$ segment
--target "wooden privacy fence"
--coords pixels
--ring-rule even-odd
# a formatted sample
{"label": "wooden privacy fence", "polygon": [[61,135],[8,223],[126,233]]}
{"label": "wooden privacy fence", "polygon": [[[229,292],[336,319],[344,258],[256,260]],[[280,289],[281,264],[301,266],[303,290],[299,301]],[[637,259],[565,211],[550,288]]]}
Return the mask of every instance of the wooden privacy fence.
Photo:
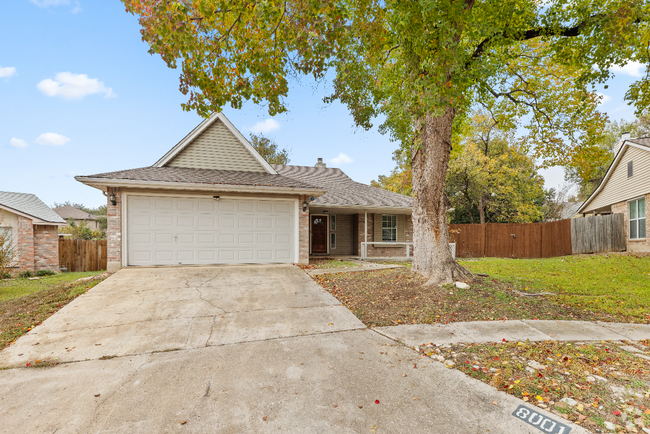
{"label": "wooden privacy fence", "polygon": [[107,264],[107,242],[104,240],[83,240],[59,239],[59,266],[64,267],[69,271],[95,271],[106,270]]}
{"label": "wooden privacy fence", "polygon": [[572,248],[574,254],[626,250],[626,240],[624,218],[624,214],[613,214],[609,215],[595,216],[573,219],[571,228]]}
{"label": "wooden privacy fence", "polygon": [[544,258],[583,253],[592,253],[625,250],[624,220],[622,215],[613,215],[561,220],[553,222],[521,224],[501,223],[450,225],[450,229],[461,231],[453,236],[456,243],[456,257],[499,257],[522,258]]}

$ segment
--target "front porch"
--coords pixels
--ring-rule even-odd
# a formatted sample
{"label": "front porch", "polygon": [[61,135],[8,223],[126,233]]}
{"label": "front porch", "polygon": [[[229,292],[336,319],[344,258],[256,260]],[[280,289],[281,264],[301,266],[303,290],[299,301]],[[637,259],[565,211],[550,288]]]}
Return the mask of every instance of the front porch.
{"label": "front porch", "polygon": [[309,214],[309,252],[310,258],[324,257],[345,257],[357,260],[370,260],[374,259],[391,260],[406,260],[413,255],[413,234],[411,214],[411,209],[379,209],[310,207]]}

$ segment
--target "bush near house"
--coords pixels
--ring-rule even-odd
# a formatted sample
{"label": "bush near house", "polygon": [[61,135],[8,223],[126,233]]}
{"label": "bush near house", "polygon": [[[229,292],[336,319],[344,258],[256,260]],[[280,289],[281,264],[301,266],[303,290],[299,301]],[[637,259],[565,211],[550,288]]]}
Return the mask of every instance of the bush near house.
{"label": "bush near house", "polygon": [[74,220],[70,219],[68,221],[68,226],[62,227],[59,231],[59,233],[72,235],[72,239],[83,240],[100,240],[105,239],[105,232],[94,231],[87,227],[86,223],[77,224]]}

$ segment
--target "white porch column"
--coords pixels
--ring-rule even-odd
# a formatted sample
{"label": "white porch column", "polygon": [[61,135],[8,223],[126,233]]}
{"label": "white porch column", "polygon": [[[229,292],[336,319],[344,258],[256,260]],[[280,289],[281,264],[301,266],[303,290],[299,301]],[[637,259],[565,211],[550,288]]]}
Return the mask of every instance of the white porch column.
{"label": "white porch column", "polygon": [[[367,226],[368,222],[367,217],[367,210],[364,210],[364,242],[367,243]],[[367,257],[367,244],[364,244],[364,248],[363,257]]]}

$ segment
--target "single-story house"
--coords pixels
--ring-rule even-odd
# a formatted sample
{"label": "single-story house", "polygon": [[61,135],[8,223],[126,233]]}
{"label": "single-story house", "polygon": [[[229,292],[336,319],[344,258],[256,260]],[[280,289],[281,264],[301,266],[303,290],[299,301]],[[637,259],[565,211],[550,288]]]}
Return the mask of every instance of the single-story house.
{"label": "single-story house", "polygon": [[627,132],[615,146],[615,157],[600,185],[584,203],[577,212],[583,216],[616,213],[625,214],[625,228],[628,251],[650,251],[650,243],[646,235],[650,229],[648,223],[646,203],[650,200],[650,137],[632,139]]}
{"label": "single-story house", "polygon": [[14,261],[14,271],[37,271],[42,270],[59,271],[59,257],[58,228],[67,223],[49,207],[33,194],[6,192],[0,192],[0,229],[5,233],[9,233],[13,243]]}
{"label": "single-story house", "polygon": [[223,114],[219,113],[207,118],[152,166],[86,176],[77,176],[76,180],[105,192],[108,199],[108,270],[113,271],[121,267],[190,264],[284,263],[308,263],[310,255],[360,255],[366,245],[368,256],[404,257],[412,241],[412,198],[355,182],[339,169],[325,167],[321,159],[314,167],[269,165]]}
{"label": "single-story house", "polygon": [[99,222],[99,217],[95,215],[90,214],[84,211],[69,205],[53,208],[54,213],[55,212],[65,220],[69,223],[72,220],[78,226],[85,223],[85,226],[94,231],[98,231],[100,229]]}

